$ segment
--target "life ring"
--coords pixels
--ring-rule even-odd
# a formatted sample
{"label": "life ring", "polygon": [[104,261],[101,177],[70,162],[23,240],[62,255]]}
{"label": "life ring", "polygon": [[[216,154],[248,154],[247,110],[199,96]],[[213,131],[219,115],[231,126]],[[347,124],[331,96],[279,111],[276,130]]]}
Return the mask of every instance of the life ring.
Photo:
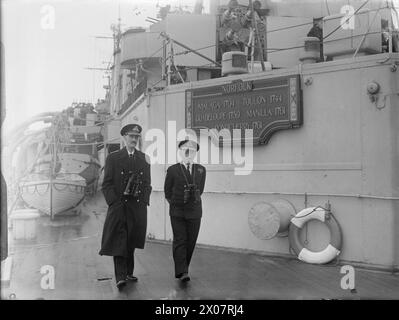
{"label": "life ring", "polygon": [[[319,207],[309,207],[296,214],[296,216],[291,219],[289,229],[289,242],[291,247],[300,260],[308,263],[319,264],[328,263],[340,254],[342,243],[342,234],[340,226],[334,216],[323,208]],[[300,238],[300,230],[307,222],[316,219],[326,224],[330,230],[331,238],[330,242],[324,250],[317,252],[313,252],[304,247]]]}

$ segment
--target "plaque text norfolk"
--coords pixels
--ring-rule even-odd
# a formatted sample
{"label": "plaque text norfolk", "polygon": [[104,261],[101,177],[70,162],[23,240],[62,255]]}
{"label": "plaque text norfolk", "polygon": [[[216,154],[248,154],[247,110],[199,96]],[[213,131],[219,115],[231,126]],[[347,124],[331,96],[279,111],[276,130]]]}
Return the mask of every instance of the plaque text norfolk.
{"label": "plaque text norfolk", "polygon": [[282,77],[250,81],[235,81],[227,84],[188,90],[186,92],[186,127],[194,130],[203,128],[220,130],[225,129],[229,130],[232,135],[232,129],[253,129],[254,144],[262,144],[267,143],[273,133],[279,130],[300,127],[302,123],[302,104],[299,75],[293,75]]}

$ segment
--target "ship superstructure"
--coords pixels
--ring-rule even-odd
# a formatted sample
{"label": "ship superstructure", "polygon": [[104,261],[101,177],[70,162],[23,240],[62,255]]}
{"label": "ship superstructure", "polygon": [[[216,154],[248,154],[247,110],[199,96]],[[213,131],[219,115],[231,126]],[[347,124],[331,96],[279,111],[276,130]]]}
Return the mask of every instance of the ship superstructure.
{"label": "ship superstructure", "polygon": [[[213,163],[210,154],[201,159],[208,168],[208,183],[204,195],[204,227],[199,239],[199,243],[280,255],[290,255],[290,240],[287,234],[291,218],[306,208],[322,208],[328,215],[333,214],[339,224],[343,241],[338,251],[340,259],[364,265],[396,270],[399,262],[398,173],[397,167],[398,97],[398,30],[397,7],[394,2],[372,1],[353,3],[338,1],[315,5],[310,2],[228,1],[212,2],[210,14],[186,14],[169,12],[155,19],[148,30],[137,28],[121,30],[114,52],[110,91],[110,113],[113,118],[112,126],[106,127],[107,141],[113,141],[106,148],[118,146],[118,132],[111,128],[133,122],[139,122],[145,131],[155,128],[162,130],[167,136],[182,129],[192,129],[200,140],[200,129],[218,130],[225,129],[232,135],[234,129],[253,129],[253,156],[246,164],[243,158],[231,163]],[[157,239],[166,240],[171,239],[171,229],[167,222],[168,208],[163,196],[163,181],[167,167],[172,164],[175,145],[166,138],[163,163],[154,163],[152,173],[154,186],[148,233]],[[311,221],[300,236],[310,252],[319,252],[329,245],[329,235],[324,226]],[[238,137],[229,148],[232,154],[240,149],[245,139]],[[204,139],[214,146],[219,145],[218,139],[210,135]],[[143,151],[155,141],[143,141],[141,147]],[[243,169],[241,175],[236,175],[238,166]],[[220,232],[228,228],[231,233]]]}

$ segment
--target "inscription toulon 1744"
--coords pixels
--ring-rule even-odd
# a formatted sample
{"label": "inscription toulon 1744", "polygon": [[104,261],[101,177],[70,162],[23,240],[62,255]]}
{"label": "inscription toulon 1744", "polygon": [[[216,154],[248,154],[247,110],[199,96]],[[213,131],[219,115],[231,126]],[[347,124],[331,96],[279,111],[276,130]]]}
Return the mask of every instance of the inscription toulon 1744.
{"label": "inscription toulon 1744", "polygon": [[[238,81],[217,86],[186,90],[186,127],[194,129],[206,128],[219,130],[228,129],[233,137],[232,130],[237,129],[243,130],[248,129],[253,129],[253,144],[260,144],[267,143],[273,133],[279,130],[299,127],[302,123],[302,107],[301,102],[300,79],[298,75],[250,81]],[[245,137],[242,131],[241,138]]]}

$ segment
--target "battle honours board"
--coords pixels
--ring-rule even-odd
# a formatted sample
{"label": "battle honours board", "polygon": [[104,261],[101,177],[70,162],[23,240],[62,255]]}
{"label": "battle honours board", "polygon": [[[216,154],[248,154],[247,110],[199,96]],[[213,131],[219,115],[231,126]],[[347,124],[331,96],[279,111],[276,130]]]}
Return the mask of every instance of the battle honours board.
{"label": "battle honours board", "polygon": [[196,130],[203,129],[229,130],[232,138],[234,129],[253,129],[253,144],[266,144],[273,133],[279,130],[300,127],[302,123],[302,101],[299,75],[292,75],[288,76],[250,81],[235,81],[222,85],[186,90],[186,127]]}

